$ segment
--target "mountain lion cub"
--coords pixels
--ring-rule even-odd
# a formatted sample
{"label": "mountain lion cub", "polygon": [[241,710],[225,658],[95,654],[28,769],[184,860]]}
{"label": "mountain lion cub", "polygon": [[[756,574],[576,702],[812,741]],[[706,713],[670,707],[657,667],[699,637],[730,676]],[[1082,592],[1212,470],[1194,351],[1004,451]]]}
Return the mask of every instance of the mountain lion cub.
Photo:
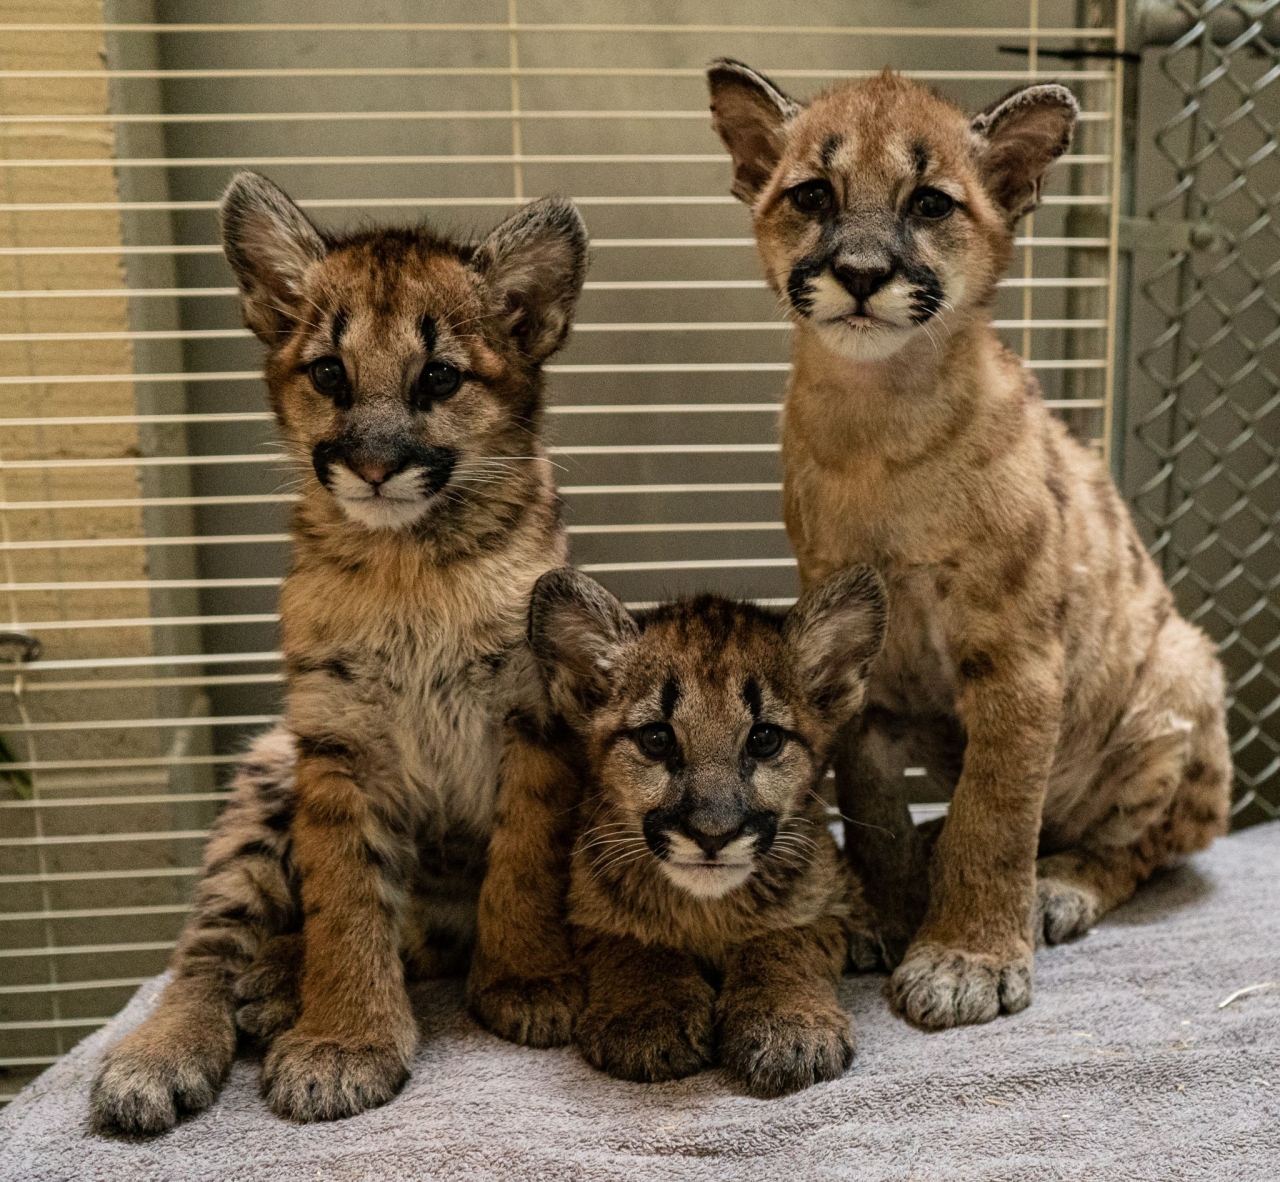
{"label": "mountain lion cub", "polygon": [[[924,917],[891,980],[891,998],[906,1017],[925,1028],[986,1021],[1031,1001],[1033,946],[1079,936],[1170,857],[1204,846],[1226,827],[1231,776],[1221,670],[1211,641],[1180,617],[1099,456],[1074,440],[1043,404],[1035,381],[989,325],[996,285],[1011,256],[1015,224],[1038,203],[1043,175],[1071,141],[1078,106],[1068,90],[1052,83],[1027,86],[971,118],[930,90],[894,74],[834,87],[802,106],[739,62],[720,61],[709,70],[714,125],[733,157],[735,194],[749,206],[768,281],[794,320],[793,365],[784,416],[785,516],[805,586],[851,564],[872,564],[888,584],[892,611],[884,652],[872,669],[868,711],[837,762],[841,808],[856,819],[872,820],[901,779],[902,761],[939,748],[958,773],[950,812],[934,847],[927,895],[901,925],[899,949]],[[868,885],[883,881],[911,904],[914,876],[863,869]]]}
{"label": "mountain lion cub", "polygon": [[533,591],[530,638],[553,704],[581,739],[586,767],[579,836],[573,850],[568,914],[586,977],[587,999],[575,1029],[575,1040],[589,1062],[619,1077],[650,1081],[682,1077],[718,1061],[755,1095],[777,1095],[842,1075],[853,1058],[851,1024],[836,995],[837,980],[851,958],[859,968],[878,963],[860,887],[835,845],[818,790],[834,736],[864,701],[867,665],[879,650],[884,630],[884,593],[879,579],[866,569],[839,573],[808,590],[785,618],[747,604],[706,596],[633,615],[587,576],[567,569],[544,574]]}
{"label": "mountain lion cub", "polygon": [[[525,639],[528,595],[540,574],[564,561],[565,541],[549,462],[540,442],[544,362],[565,340],[585,273],[586,229],[571,203],[553,198],[533,202],[475,244],[454,242],[423,227],[323,236],[284,193],[260,176],[236,176],[221,203],[223,239],[247,324],[267,346],[265,368],[272,409],[304,481],[293,519],[293,556],[280,596],[286,693],[283,727],[258,740],[237,773],[232,800],[214,828],[190,917],[173,956],[173,977],[151,1017],[107,1052],[91,1093],[99,1129],[156,1134],[211,1102],[233,1056],[237,1026],[268,1042],[261,1086],[273,1112],[297,1120],[335,1119],[387,1101],[403,1083],[418,1036],[404,975],[465,964],[478,922],[500,952],[487,980],[512,982],[523,974],[565,983],[568,1000],[512,987],[489,1008],[526,1028],[529,1042],[566,1040],[576,1003],[567,937],[524,906],[542,857],[564,861],[555,837],[557,793],[574,780],[534,727],[507,727],[509,715],[546,720],[545,697]],[[504,880],[479,885],[498,812],[505,812],[525,843],[512,873],[524,889],[504,892]],[[530,797],[540,804],[532,823],[521,812]]]}

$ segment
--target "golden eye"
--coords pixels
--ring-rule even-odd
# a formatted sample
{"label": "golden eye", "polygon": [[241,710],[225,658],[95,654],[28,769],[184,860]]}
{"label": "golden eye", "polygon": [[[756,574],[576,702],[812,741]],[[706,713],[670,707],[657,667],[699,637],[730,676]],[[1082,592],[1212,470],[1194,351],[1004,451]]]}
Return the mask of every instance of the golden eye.
{"label": "golden eye", "polygon": [[640,727],[635,733],[635,741],[641,752],[649,758],[656,760],[665,759],[673,753],[676,747],[676,737],[672,728],[666,723],[653,723]]}
{"label": "golden eye", "polygon": [[805,213],[820,213],[829,210],[834,203],[834,192],[830,183],[824,180],[810,180],[793,187],[787,194],[795,209]]}
{"label": "golden eye", "polygon": [[955,206],[955,201],[949,194],[935,188],[923,187],[912,195],[909,208],[911,215],[932,220],[944,218],[952,212]]}
{"label": "golden eye", "polygon": [[309,371],[313,386],[321,393],[331,398],[337,398],[347,390],[347,377],[343,363],[340,358],[329,356],[318,359],[311,364]]}
{"label": "golden eye", "polygon": [[778,754],[785,740],[785,734],[779,727],[765,723],[754,725],[747,738],[745,747],[746,753],[751,759],[766,760]]}

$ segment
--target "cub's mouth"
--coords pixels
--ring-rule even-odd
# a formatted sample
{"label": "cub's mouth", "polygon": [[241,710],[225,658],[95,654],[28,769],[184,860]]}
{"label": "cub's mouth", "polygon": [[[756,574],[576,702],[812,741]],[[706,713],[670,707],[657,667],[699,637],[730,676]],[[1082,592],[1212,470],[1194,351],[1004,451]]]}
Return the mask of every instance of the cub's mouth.
{"label": "cub's mouth", "polygon": [[711,834],[698,829],[685,820],[673,826],[661,824],[660,816],[649,815],[644,826],[645,840],[664,874],[673,884],[697,898],[710,899],[722,897],[746,882],[756,870],[758,860],[772,845],[776,831],[776,817],[767,813],[752,813],[734,830]]}

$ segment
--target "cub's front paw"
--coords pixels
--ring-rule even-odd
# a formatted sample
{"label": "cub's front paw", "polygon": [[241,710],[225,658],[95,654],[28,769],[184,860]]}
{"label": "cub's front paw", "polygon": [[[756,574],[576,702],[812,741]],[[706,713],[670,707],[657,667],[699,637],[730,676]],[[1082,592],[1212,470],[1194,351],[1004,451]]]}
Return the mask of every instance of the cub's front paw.
{"label": "cub's front paw", "polygon": [[264,1043],[268,1043],[295,1024],[300,1014],[300,987],[304,948],[301,933],[274,937],[266,942],[256,958],[234,984],[237,1029]]}
{"label": "cub's front paw", "polygon": [[171,1036],[171,1031],[143,1026],[108,1051],[94,1079],[89,1100],[94,1131],[105,1134],[154,1135],[174,1127],[181,1113],[196,1113],[211,1105],[232,1058],[235,1038],[227,1023],[226,1036],[219,1038],[217,1031],[194,1031],[189,1039]]}
{"label": "cub's front paw", "polygon": [[565,1045],[571,1040],[575,1022],[584,1005],[585,993],[581,978],[575,971],[548,977],[528,979],[509,977],[482,984],[472,980],[468,986],[468,1005],[475,1019],[493,1034],[521,1045],[544,1048]]}
{"label": "cub's front paw", "polygon": [[818,1006],[808,1011],[732,1005],[725,1004],[720,1031],[720,1059],[722,1066],[752,1094],[764,1098],[779,1096],[843,1076],[853,1062],[856,1044],[848,1014],[836,1004]]}
{"label": "cub's front paw", "polygon": [[991,1021],[1001,1013],[1015,1013],[1029,1006],[1032,995],[1032,971],[1031,950],[1025,945],[1000,956],[922,942],[912,947],[888,983],[888,996],[895,1009],[911,1023],[925,1029],[939,1029]]}
{"label": "cub's front paw", "polygon": [[1032,922],[1036,946],[1054,945],[1075,939],[1085,934],[1099,918],[1102,909],[1098,897],[1086,888],[1074,883],[1048,877],[1037,879],[1037,890]]}
{"label": "cub's front paw", "polygon": [[704,982],[681,983],[669,997],[646,999],[624,1011],[589,1004],[576,1023],[575,1041],[588,1062],[614,1077],[641,1082],[657,1082],[690,1076],[712,1065],[714,1046],[714,991]]}
{"label": "cub's front paw", "polygon": [[277,1116],[301,1122],[341,1119],[386,1103],[397,1093],[407,1078],[409,1054],[392,1042],[358,1044],[308,1033],[300,1025],[278,1036],[268,1053],[263,1066],[261,1086],[266,1103]]}

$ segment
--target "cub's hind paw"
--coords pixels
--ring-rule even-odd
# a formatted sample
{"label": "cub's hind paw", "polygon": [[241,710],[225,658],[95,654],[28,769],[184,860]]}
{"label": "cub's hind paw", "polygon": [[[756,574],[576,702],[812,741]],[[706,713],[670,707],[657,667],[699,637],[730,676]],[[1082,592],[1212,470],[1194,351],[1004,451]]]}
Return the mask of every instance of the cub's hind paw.
{"label": "cub's hind paw", "polygon": [[92,1084],[90,1099],[91,1121],[95,1131],[102,1134],[155,1135],[174,1127],[180,1115],[202,1111],[212,1103],[232,1058],[232,1042],[227,1038],[225,1046],[183,1046],[181,1041],[160,1037],[144,1026],[108,1050]]}
{"label": "cub's hind paw", "polygon": [[1032,924],[1036,947],[1059,944],[1081,937],[1092,927],[1099,917],[1101,909],[1094,893],[1075,883],[1050,877],[1038,878]]}
{"label": "cub's hind paw", "polygon": [[769,1098],[791,1093],[821,1082],[837,1079],[847,1072],[854,1058],[855,1042],[849,1016],[836,1004],[807,1012],[731,1006],[724,1015],[720,1037],[720,1060],[727,1073],[741,1081],[752,1095]]}
{"label": "cub's hind paw", "polygon": [[264,1043],[268,1043],[297,1022],[301,1010],[300,989],[304,947],[301,933],[273,937],[265,943],[256,958],[234,984],[237,1029]]}
{"label": "cub's hind paw", "polygon": [[626,1013],[589,1005],[579,1018],[574,1039],[587,1062],[615,1077],[640,1082],[657,1082],[687,1077],[712,1065],[714,1046],[714,992],[701,981],[702,990],[680,990],[693,996],[644,1000]]}
{"label": "cub's hind paw", "polygon": [[468,1002],[472,1015],[493,1034],[521,1045],[543,1048],[565,1045],[571,1040],[575,1022],[584,1005],[585,993],[582,981],[576,971],[548,977],[527,979],[509,977],[485,984],[471,983],[468,989]]}
{"label": "cub's hind paw", "polygon": [[408,1057],[395,1044],[355,1045],[306,1033],[297,1026],[276,1038],[263,1065],[261,1091],[270,1109],[279,1117],[301,1122],[341,1119],[381,1105],[393,1098],[408,1078]]}
{"label": "cub's hind paw", "polygon": [[1032,972],[1030,950],[1011,950],[1005,957],[928,943],[914,945],[892,976],[886,989],[892,1006],[913,1025],[930,1030],[991,1021],[1001,1013],[1016,1013],[1030,1004],[1032,993]]}

